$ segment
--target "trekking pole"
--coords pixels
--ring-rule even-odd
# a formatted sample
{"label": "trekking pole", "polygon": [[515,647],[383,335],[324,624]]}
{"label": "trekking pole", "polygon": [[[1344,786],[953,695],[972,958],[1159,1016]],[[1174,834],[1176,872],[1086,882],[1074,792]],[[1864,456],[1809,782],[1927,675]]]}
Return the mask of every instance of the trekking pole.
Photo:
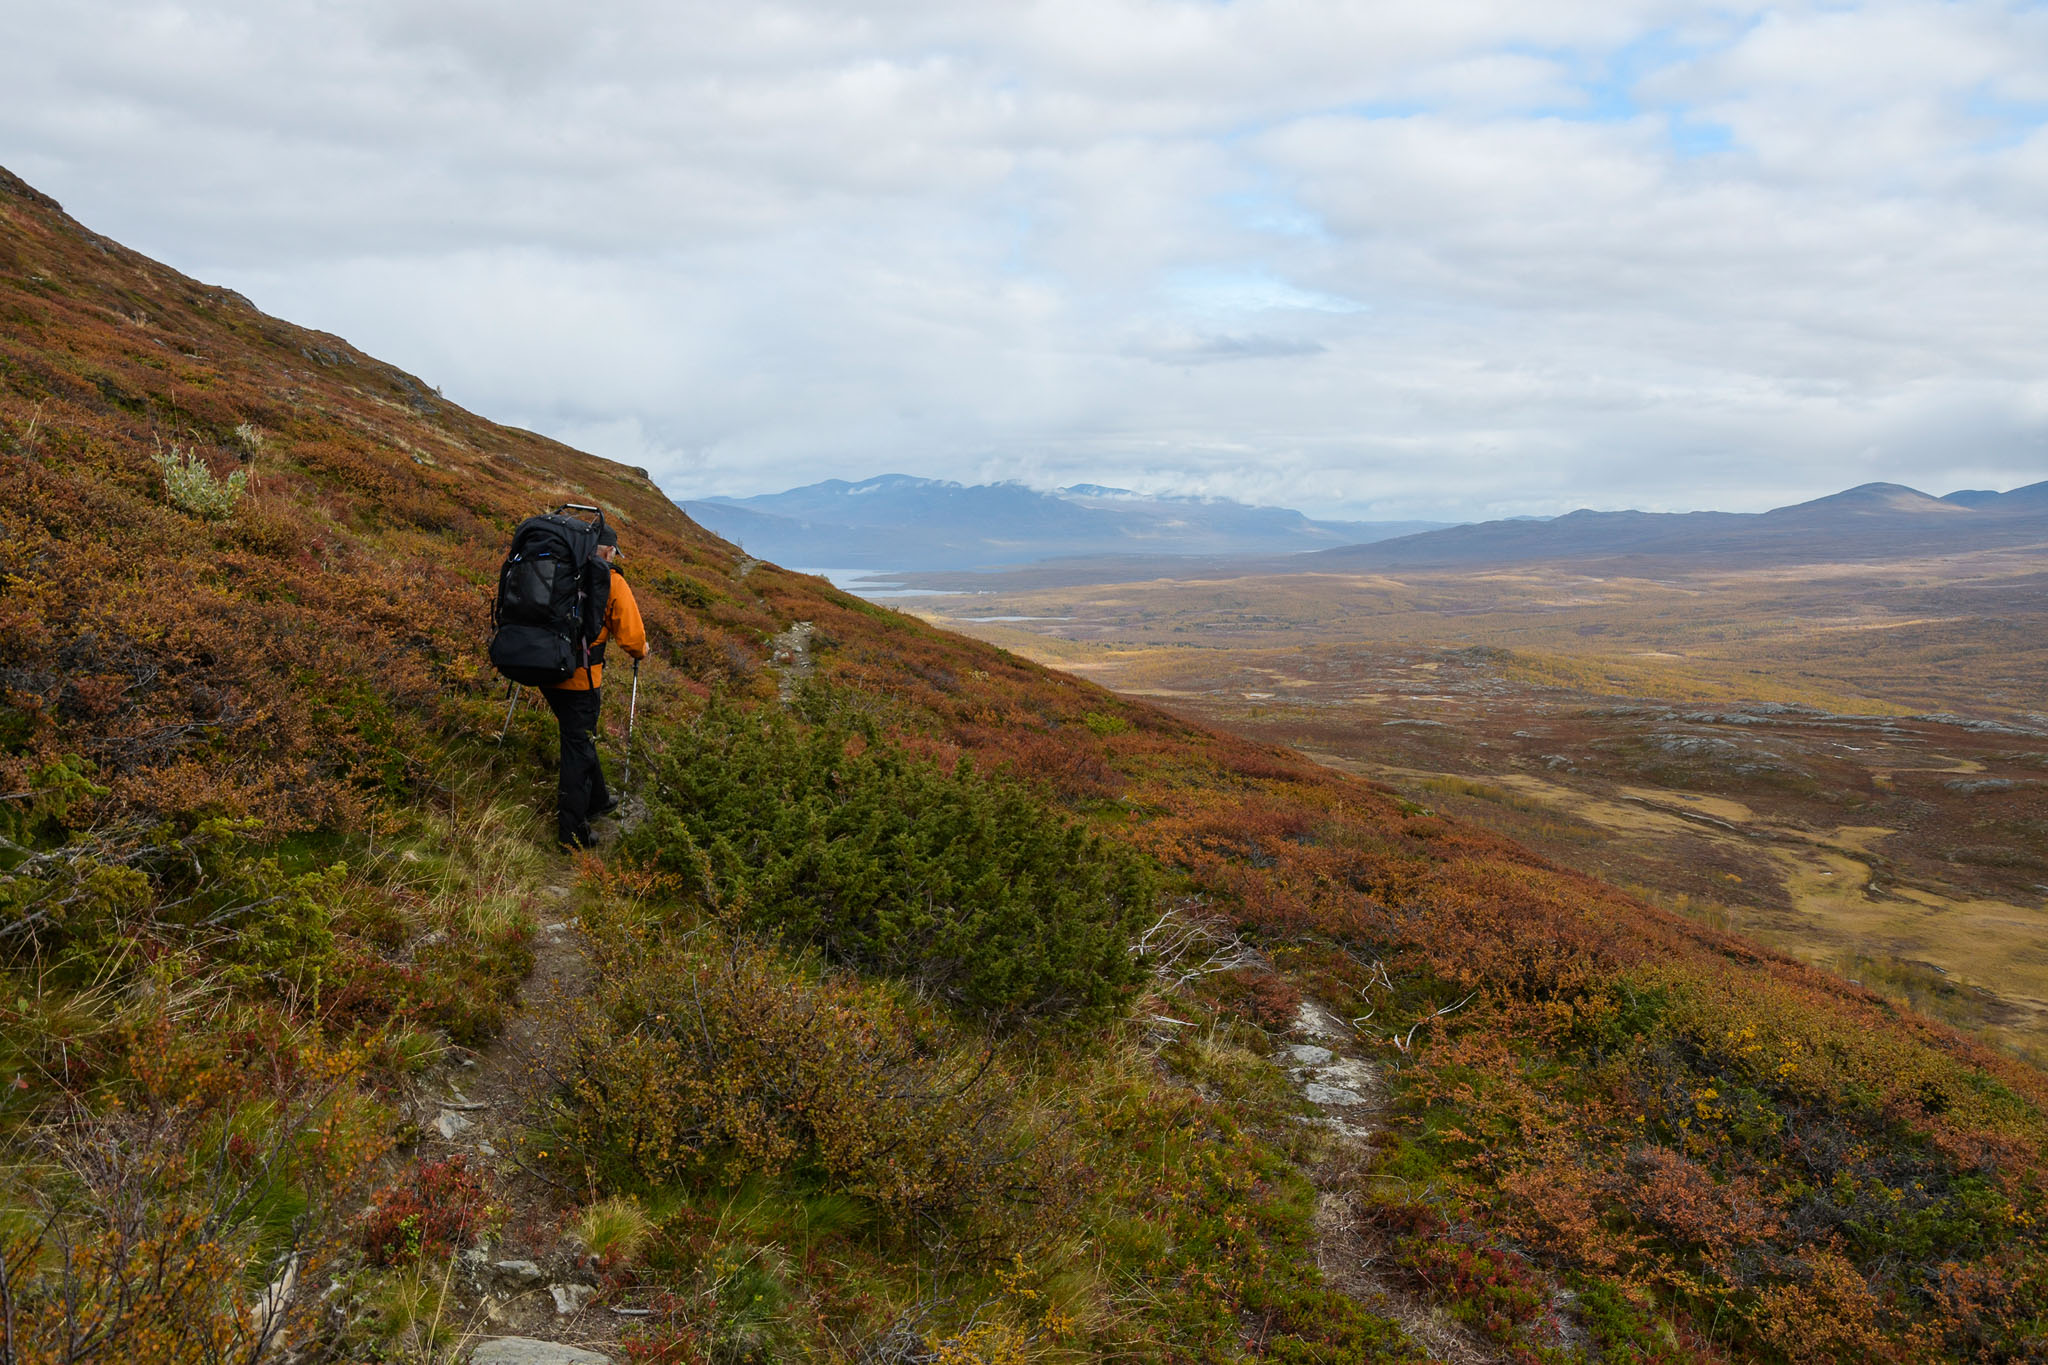
{"label": "trekking pole", "polygon": [[518,702],[518,683],[508,683],[508,703],[505,720],[496,744],[501,747],[508,733],[513,714]]}
{"label": "trekking pole", "polygon": [[631,746],[637,710],[637,691],[640,660],[635,658],[633,665],[633,679],[631,695],[629,703],[629,719],[623,778],[621,785],[622,792],[630,788],[631,759],[632,753]]}

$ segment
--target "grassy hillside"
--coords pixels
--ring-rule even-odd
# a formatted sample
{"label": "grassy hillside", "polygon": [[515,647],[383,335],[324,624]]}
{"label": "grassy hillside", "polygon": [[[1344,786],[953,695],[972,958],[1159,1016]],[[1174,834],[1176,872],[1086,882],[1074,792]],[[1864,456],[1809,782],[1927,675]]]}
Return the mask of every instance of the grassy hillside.
{"label": "grassy hillside", "polygon": [[[19,1360],[437,1359],[527,1308],[488,1284],[490,1258],[525,1249],[578,1290],[551,1330],[635,1360],[1751,1360],[2040,1360],[2048,1319],[2043,1077],[1864,991],[1660,912],[1493,835],[1279,751],[1211,732],[737,554],[687,521],[641,474],[463,413],[408,375],[99,239],[18,181],[0,177],[0,937],[8,980],[0,991],[0,1321]],[[483,658],[489,583],[516,520],[565,498],[603,503],[622,525],[654,648],[641,695],[645,822],[568,875],[545,848],[551,725],[529,708],[498,747],[503,697]],[[1312,1121],[1342,1103],[1289,1083],[1314,1019],[1362,1078],[1345,1124]],[[498,1112],[487,1152],[444,1102],[459,1082]],[[555,887],[572,896],[582,932],[549,926]],[[558,991],[522,986],[537,953]]]}

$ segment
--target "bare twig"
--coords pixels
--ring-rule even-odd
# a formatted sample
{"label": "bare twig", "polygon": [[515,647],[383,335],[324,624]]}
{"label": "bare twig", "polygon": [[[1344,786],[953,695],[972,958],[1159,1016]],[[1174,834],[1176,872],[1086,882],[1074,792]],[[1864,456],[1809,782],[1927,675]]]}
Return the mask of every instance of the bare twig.
{"label": "bare twig", "polygon": [[1405,1055],[1410,1053],[1415,1035],[1424,1025],[1451,1014],[1467,1005],[1479,993],[1475,990],[1453,1005],[1442,1007],[1415,1021],[1404,1037],[1395,1038],[1390,1035],[1390,1039],[1396,1048]]}
{"label": "bare twig", "polygon": [[1169,906],[1129,945],[1129,955],[1149,963],[1154,973],[1172,991],[1205,976],[1264,964],[1263,955],[1227,928],[1221,918],[1199,915],[1200,902],[1189,898]]}

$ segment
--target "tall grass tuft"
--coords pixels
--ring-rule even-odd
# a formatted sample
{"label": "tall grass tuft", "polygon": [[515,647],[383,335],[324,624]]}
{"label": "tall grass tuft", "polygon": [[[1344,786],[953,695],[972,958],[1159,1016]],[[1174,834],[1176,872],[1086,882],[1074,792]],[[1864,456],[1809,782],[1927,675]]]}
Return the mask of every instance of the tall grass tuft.
{"label": "tall grass tuft", "polygon": [[616,1196],[593,1203],[580,1211],[570,1229],[591,1255],[607,1265],[616,1265],[631,1261],[654,1233],[653,1221],[637,1200],[627,1196]]}

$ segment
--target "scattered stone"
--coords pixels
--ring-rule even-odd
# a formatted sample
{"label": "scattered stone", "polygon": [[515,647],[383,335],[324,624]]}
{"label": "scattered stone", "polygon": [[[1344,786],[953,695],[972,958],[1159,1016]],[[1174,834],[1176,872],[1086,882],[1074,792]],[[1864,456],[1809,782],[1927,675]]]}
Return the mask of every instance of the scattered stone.
{"label": "scattered stone", "polygon": [[2048,737],[2047,731],[1986,720],[1966,717],[1951,713],[1931,713],[1912,717],[1912,719],[1943,724],[1976,733],[2026,737]]}
{"label": "scattered stone", "polygon": [[770,640],[770,663],[778,672],[778,691],[781,702],[788,705],[793,699],[797,690],[811,675],[813,668],[811,649],[815,633],[814,623],[800,620]]}
{"label": "scattered stone", "polygon": [[517,1287],[524,1288],[537,1284],[543,1280],[545,1274],[535,1262],[528,1260],[511,1259],[498,1261],[491,1267],[498,1280]]}
{"label": "scattered stone", "polygon": [[469,1365],[611,1365],[610,1358],[595,1352],[564,1344],[522,1337],[502,1337],[479,1344],[469,1357]]}
{"label": "scattered stone", "polygon": [[557,1283],[549,1286],[550,1292],[554,1299],[557,1315],[568,1316],[581,1312],[588,1301],[597,1291],[590,1285]]}
{"label": "scattered stone", "polygon": [[472,1121],[464,1115],[452,1109],[442,1108],[434,1121],[434,1128],[444,1140],[451,1140],[472,1126]]}
{"label": "scattered stone", "polygon": [[1316,1080],[1337,1089],[1352,1090],[1369,1094],[1378,1088],[1378,1074],[1372,1063],[1360,1058],[1339,1057],[1327,1066],[1319,1069]]}
{"label": "scattered stone", "polygon": [[1296,1062],[1291,1078],[1305,1100],[1322,1112],[1314,1121],[1349,1138],[1364,1140],[1371,1136],[1375,1121],[1370,1117],[1381,1082],[1374,1064],[1362,1058],[1343,1055],[1340,1050],[1351,1032],[1338,1017],[1316,1001],[1302,1000],[1294,1023],[1298,1033],[1329,1042],[1329,1046],[1293,1044],[1286,1049]]}
{"label": "scattered stone", "polygon": [[1647,742],[1649,746],[1670,755],[1692,757],[1717,756],[1731,756],[1741,753],[1740,746],[1728,740],[1711,736],[1664,733],[1651,736]]}
{"label": "scattered stone", "polygon": [[500,1155],[499,1150],[491,1143],[487,1141],[479,1143],[477,1150],[482,1157],[489,1159],[495,1159]]}
{"label": "scattered stone", "polygon": [[1311,1081],[1303,1085],[1303,1094],[1310,1102],[1324,1108],[1361,1105],[1365,1103],[1365,1097],[1352,1090]]}
{"label": "scattered stone", "polygon": [[1298,1008],[1294,1026],[1302,1033],[1312,1038],[1344,1038],[1348,1032],[1336,1017],[1312,1000],[1303,999]]}

